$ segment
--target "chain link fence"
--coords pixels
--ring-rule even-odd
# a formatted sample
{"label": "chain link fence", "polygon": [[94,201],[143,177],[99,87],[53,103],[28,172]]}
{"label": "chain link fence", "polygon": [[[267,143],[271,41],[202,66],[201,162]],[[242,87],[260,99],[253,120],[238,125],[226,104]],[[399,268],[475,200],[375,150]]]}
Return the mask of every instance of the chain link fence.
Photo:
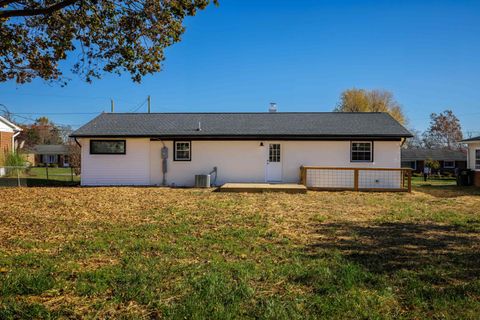
{"label": "chain link fence", "polygon": [[15,166],[14,166],[4,166],[0,168],[0,187],[23,187],[46,186],[74,186],[80,184],[80,174],[76,174],[80,171],[73,167],[62,168],[48,167]]}

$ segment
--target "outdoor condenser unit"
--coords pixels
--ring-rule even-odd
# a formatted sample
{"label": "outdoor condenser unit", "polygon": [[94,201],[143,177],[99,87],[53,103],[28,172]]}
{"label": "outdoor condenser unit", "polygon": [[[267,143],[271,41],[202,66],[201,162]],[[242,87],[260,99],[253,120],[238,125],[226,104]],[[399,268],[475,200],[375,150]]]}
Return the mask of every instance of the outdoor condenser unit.
{"label": "outdoor condenser unit", "polygon": [[209,175],[195,175],[195,187],[200,188],[206,188],[210,187],[210,180],[211,176]]}

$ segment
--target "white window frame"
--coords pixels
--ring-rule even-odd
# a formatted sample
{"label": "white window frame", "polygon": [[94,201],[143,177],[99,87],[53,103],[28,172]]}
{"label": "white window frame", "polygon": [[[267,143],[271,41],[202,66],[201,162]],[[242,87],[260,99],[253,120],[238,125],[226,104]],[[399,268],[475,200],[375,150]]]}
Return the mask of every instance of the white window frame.
{"label": "white window frame", "polygon": [[[374,145],[373,141],[351,141],[350,146],[350,161],[353,162],[373,162],[374,160],[373,154],[374,150]],[[356,143],[366,143],[370,145],[370,159],[368,160],[354,160],[353,157],[353,145]]]}
{"label": "white window frame", "polygon": [[[191,141],[185,140],[177,140],[179,141],[174,141],[174,161],[191,161],[192,153],[192,145]],[[188,144],[188,150],[181,150],[184,151],[188,151],[188,157],[184,158],[179,158],[177,154],[178,149],[177,148],[177,144],[181,144],[179,143],[186,144],[184,143]]]}
{"label": "white window frame", "polygon": [[[454,160],[444,160],[443,164],[443,168],[447,169],[451,169],[455,168],[456,163],[455,162]],[[450,166],[448,166],[447,167],[446,162],[450,162],[454,165]]]}
{"label": "white window frame", "polygon": [[480,155],[480,148],[476,148],[478,149],[475,149],[474,156],[474,166],[475,170],[480,170],[480,156],[478,156],[477,158],[477,151],[479,154]]}
{"label": "white window frame", "polygon": [[44,156],[43,154],[43,159],[42,159],[44,163],[49,164],[54,164],[58,162],[58,156],[53,154],[45,154]]}

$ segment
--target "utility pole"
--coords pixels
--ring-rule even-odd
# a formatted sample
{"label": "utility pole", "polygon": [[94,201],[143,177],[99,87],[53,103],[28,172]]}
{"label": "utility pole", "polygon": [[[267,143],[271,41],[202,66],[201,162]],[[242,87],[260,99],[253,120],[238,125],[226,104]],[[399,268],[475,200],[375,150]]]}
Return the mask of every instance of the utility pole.
{"label": "utility pole", "polygon": [[111,99],[111,113],[114,113],[114,101],[115,100]]}
{"label": "utility pole", "polygon": [[151,101],[150,94],[147,99],[148,101],[148,113],[152,112],[151,111]]}

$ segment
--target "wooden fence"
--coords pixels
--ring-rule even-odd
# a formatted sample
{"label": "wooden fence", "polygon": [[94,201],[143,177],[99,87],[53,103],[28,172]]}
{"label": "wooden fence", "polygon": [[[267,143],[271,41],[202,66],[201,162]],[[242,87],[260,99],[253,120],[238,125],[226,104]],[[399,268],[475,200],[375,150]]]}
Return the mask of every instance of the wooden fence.
{"label": "wooden fence", "polygon": [[342,190],[365,191],[379,191],[402,192],[411,192],[411,184],[412,170],[408,168],[357,168],[335,167],[302,166],[300,169],[300,178],[301,184],[305,185],[308,189],[315,190]]}

